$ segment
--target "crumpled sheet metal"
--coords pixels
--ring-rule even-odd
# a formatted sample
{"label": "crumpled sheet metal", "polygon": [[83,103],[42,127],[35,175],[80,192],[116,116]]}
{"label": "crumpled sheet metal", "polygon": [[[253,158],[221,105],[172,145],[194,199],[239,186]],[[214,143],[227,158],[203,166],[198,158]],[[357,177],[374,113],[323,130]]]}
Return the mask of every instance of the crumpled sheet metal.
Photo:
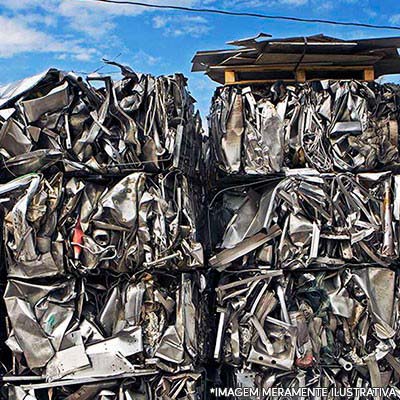
{"label": "crumpled sheet metal", "polygon": [[279,82],[273,84],[246,86],[226,86],[217,89],[213,98],[210,113],[210,172],[217,168],[227,174],[267,174],[276,173],[286,168],[311,167],[323,172],[330,172],[334,170],[351,172],[369,170],[399,163],[399,88],[395,85],[350,81],[322,81],[316,82],[286,84]]}
{"label": "crumpled sheet metal", "polygon": [[214,357],[232,368],[230,372],[236,385],[248,387],[306,387],[318,382],[314,387],[383,387],[399,385],[400,360],[399,337],[399,282],[394,271],[380,266],[360,269],[298,274],[293,273],[283,277],[282,271],[267,270],[262,273],[249,269],[242,271],[225,271],[216,289],[218,302],[219,324]]}
{"label": "crumpled sheet metal", "polygon": [[[91,399],[98,400],[166,400],[174,399],[187,400],[198,400],[206,398],[204,385],[205,375],[203,371],[195,371],[177,374],[159,374],[155,376],[147,377],[138,377],[134,379],[125,379],[123,382],[114,380],[106,381],[95,383],[88,383],[78,386],[55,386],[51,388],[52,394],[52,398],[56,400],[87,400]],[[7,386],[8,400],[41,400],[40,385],[10,385]]]}
{"label": "crumpled sheet metal", "polygon": [[182,273],[180,279],[165,273],[156,272],[152,275],[146,272],[128,280],[122,277],[116,278],[108,274],[96,282],[69,277],[51,284],[40,284],[14,279],[8,281],[4,297],[11,329],[7,344],[14,356],[14,375],[40,375],[49,382],[65,381],[100,380],[128,376],[153,375],[158,371],[173,373],[192,371],[205,358],[207,323],[205,319],[206,305],[205,278],[199,274]]}
{"label": "crumpled sheet metal", "polygon": [[86,81],[74,74],[52,69],[40,74],[0,88],[0,142],[1,172],[13,176],[37,171],[57,163],[67,172],[102,173],[124,173],[136,170],[156,171],[178,169],[192,176],[199,174],[202,168],[203,138],[200,115],[194,108],[195,101],[187,90],[185,77],[181,75],[154,77],[150,75],[136,73],[124,66],[117,64],[121,69],[123,79],[113,82],[110,77],[92,77]]}
{"label": "crumpled sheet metal", "polygon": [[398,236],[400,196],[398,190],[399,176],[390,172],[349,174],[321,174],[313,170],[291,170],[285,178],[278,183],[274,182],[223,191],[215,205],[216,211],[214,216],[219,222],[219,236],[216,241],[219,245],[210,261],[211,267],[224,268],[232,263],[247,265],[269,266],[286,269],[313,268],[329,268],[352,264],[376,264],[387,267],[399,257],[399,240]]}
{"label": "crumpled sheet metal", "polygon": [[90,181],[76,177],[68,178],[60,172],[48,179],[39,174],[29,174],[0,186],[0,206],[5,212],[4,235],[9,277],[34,278],[60,275],[67,271],[89,272],[98,273],[98,269],[108,269],[117,272],[131,272],[138,269],[169,268],[188,270],[203,266],[203,249],[198,240],[197,222],[201,214],[202,193],[193,186],[184,175],[174,172],[164,175],[153,176],[137,172],[118,180]]}

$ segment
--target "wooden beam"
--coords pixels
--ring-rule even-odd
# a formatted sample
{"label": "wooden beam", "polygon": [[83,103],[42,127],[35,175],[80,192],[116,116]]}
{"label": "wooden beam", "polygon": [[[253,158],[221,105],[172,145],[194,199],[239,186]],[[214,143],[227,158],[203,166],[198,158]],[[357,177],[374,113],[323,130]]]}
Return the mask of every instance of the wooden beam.
{"label": "wooden beam", "polygon": [[[209,70],[219,70],[235,72],[250,72],[277,71],[282,70],[289,71],[293,71],[296,65],[294,62],[292,65],[285,64],[265,65],[239,65],[235,66],[231,65],[227,66],[213,66],[209,67]],[[306,65],[302,64],[300,69],[316,71],[321,70],[325,71],[348,70],[353,70],[362,71],[366,69],[373,69],[373,66],[368,65],[352,66],[354,65],[349,66],[317,65]]]}
{"label": "wooden beam", "polygon": [[369,67],[364,69],[364,80],[367,81],[373,81],[375,80],[375,76],[374,69],[373,67]]}
{"label": "wooden beam", "polygon": [[[259,84],[272,83],[276,83],[277,81],[277,79],[266,79],[262,80],[246,80],[236,81],[225,85],[242,85]],[[280,79],[280,81],[289,82],[296,82],[296,80],[294,79]]]}
{"label": "wooden beam", "polygon": [[[230,66],[229,69],[226,67],[218,67],[214,69],[223,69],[224,75],[224,81],[225,85],[261,83],[275,82],[278,79],[270,79],[240,80],[239,75],[240,72],[279,72],[279,70],[288,72],[289,71],[293,71],[293,67],[287,66],[281,66],[277,68],[277,66],[240,66],[234,67]],[[373,66],[303,66],[297,70],[295,74],[295,79],[285,78],[280,80],[291,82],[295,81],[300,82],[307,82],[307,71],[311,71],[315,72],[322,71],[335,73],[335,71],[352,71],[362,73],[365,81],[372,81],[375,79],[374,68]],[[316,77],[312,79],[308,79],[309,81],[316,80],[320,80],[321,78]],[[326,79],[336,79],[327,77]],[[352,78],[342,79],[344,80],[348,80]]]}
{"label": "wooden beam", "polygon": [[298,69],[296,72],[296,81],[299,82],[305,82],[306,80],[306,71],[303,69]]}
{"label": "wooden beam", "polygon": [[235,83],[236,80],[235,71],[227,70],[226,69],[224,74],[225,78],[225,84],[231,84]]}

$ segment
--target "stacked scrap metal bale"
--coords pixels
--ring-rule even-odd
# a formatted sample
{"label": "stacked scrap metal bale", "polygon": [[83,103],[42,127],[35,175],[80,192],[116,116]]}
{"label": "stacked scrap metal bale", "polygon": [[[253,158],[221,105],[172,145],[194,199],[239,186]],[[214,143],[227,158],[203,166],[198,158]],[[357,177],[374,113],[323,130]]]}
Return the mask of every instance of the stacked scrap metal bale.
{"label": "stacked scrap metal bale", "polygon": [[400,251],[399,176],[398,172],[399,158],[400,86],[373,82],[381,75],[400,72],[400,37],[346,40],[320,35],[304,37],[276,38],[262,33],[257,36],[231,42],[233,49],[198,51],[193,60],[193,71],[204,71],[211,79],[224,85],[216,90],[211,105],[209,134],[208,171],[214,186],[209,205],[212,229],[210,233],[211,251],[209,266],[216,271],[215,306],[217,322],[214,358],[220,369],[221,386],[256,388],[325,388],[329,389],[391,387],[400,396],[400,284],[397,269]]}
{"label": "stacked scrap metal bale", "polygon": [[2,240],[2,276],[7,280],[1,290],[7,313],[2,318],[2,336],[6,332],[8,337],[2,349],[3,396],[10,399],[79,399],[90,398],[127,399],[167,398],[198,399],[204,392],[204,365],[207,353],[208,297],[205,280],[202,232],[204,195],[202,187],[202,136],[201,123],[182,75],[154,77],[136,73],[126,66],[120,66],[123,79],[114,82],[108,77],[90,77],[85,81],[75,75],[53,69],[1,89],[0,130],[0,148],[1,166],[0,205],[3,217]]}
{"label": "stacked scrap metal bale", "polygon": [[[214,359],[219,369],[222,386],[254,388],[355,388],[392,387],[400,397],[400,280],[396,272],[400,250],[400,199],[398,166],[399,156],[400,88],[395,85],[341,79],[306,82],[230,83],[217,89],[212,101],[210,116],[208,172],[214,184],[210,204],[210,232],[211,254],[209,265],[216,273],[215,302],[216,321]],[[240,49],[227,51],[199,52],[194,59],[194,69],[206,71],[213,80],[223,81],[223,71],[238,70],[237,80],[261,80],[262,57],[272,63],[262,72],[274,79],[273,62],[279,63],[279,56],[294,59],[293,71],[308,57],[321,58],[318,48],[337,46],[343,50],[350,43],[323,37],[278,40],[257,38],[234,42]]]}
{"label": "stacked scrap metal bale", "polygon": [[399,163],[398,140],[399,99],[400,91],[399,86],[355,81],[316,81],[302,84],[286,84],[279,82],[272,84],[240,87],[234,86],[226,86],[218,89],[214,95],[210,118],[210,152],[212,161],[218,169],[225,173],[266,174],[279,172],[286,168],[314,168],[321,172],[338,171],[368,171]]}

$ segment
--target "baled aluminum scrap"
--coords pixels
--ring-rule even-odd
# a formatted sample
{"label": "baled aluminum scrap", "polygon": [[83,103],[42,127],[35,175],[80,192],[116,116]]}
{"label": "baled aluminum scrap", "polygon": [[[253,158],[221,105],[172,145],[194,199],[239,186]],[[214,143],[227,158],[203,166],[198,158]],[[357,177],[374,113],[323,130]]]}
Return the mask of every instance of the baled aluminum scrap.
{"label": "baled aluminum scrap", "polygon": [[118,180],[92,181],[74,177],[68,178],[59,173],[50,179],[38,174],[27,175],[0,186],[1,207],[5,210],[4,235],[9,276],[24,278],[34,278],[59,275],[67,271],[89,272],[99,268],[122,272],[152,268],[171,268],[187,270],[203,266],[203,249],[196,231],[202,210],[202,192],[189,182],[184,175],[174,172],[164,175],[153,176],[137,172]]}
{"label": "baled aluminum scrap", "polygon": [[[186,89],[186,78],[182,75],[154,77],[146,74],[127,73],[127,68],[117,64],[121,69],[124,78],[113,83],[110,77],[93,77],[87,81],[74,74],[52,69],[39,75],[0,88],[0,154],[3,173],[13,176],[37,171],[56,163],[62,164],[62,170],[69,171],[104,173],[125,172],[137,170],[157,171],[179,169],[191,176],[199,174],[202,168],[202,135],[201,120],[194,107],[195,101]],[[100,88],[92,86],[93,81],[102,84]]]}
{"label": "baled aluminum scrap", "polygon": [[285,321],[279,314],[280,307],[278,299],[271,287],[276,285],[279,278],[283,278],[282,271],[266,271],[262,273],[255,273],[246,270],[239,272],[231,272],[223,275],[216,289],[218,302],[219,321],[214,357],[236,367],[240,367],[246,363],[252,363],[266,367],[277,368],[281,370],[291,370],[294,362],[296,338],[296,329],[289,319]]}
{"label": "baled aluminum scrap", "polygon": [[282,271],[267,270],[260,273],[250,269],[239,271],[225,270],[216,289],[218,301],[219,325],[214,357],[230,367],[224,380],[234,382],[236,386],[255,387],[342,387],[398,387],[399,382],[400,350],[398,345],[400,332],[399,319],[399,282],[394,271],[379,266],[354,270],[346,269],[339,271],[282,275]]}
{"label": "baled aluminum scrap", "polygon": [[376,264],[386,266],[398,259],[399,253],[398,229],[399,225],[399,195],[397,186],[398,176],[390,172],[349,174],[351,173],[321,174],[311,170],[293,170],[279,183],[260,184],[245,188],[233,188],[222,192],[216,204],[225,211],[215,211],[214,216],[218,221],[214,243],[219,243],[219,248],[215,245],[215,255],[209,260],[212,267],[225,268],[233,263],[237,265],[257,265],[261,268],[265,266],[287,269],[310,268],[315,266],[328,268],[348,264]]}
{"label": "baled aluminum scrap", "polygon": [[10,278],[5,293],[5,301],[11,328],[10,336],[6,343],[12,351],[17,375],[41,375],[49,382],[91,379],[107,379],[114,377],[154,374],[158,369],[170,373],[192,371],[205,357],[206,342],[205,337],[207,330],[205,281],[203,275],[183,273],[180,280],[166,273],[156,272],[152,275],[146,272],[128,280],[122,276],[116,278],[106,272],[101,278],[81,279],[67,277],[50,285],[43,285]]}
{"label": "baled aluminum scrap", "polygon": [[210,172],[217,168],[227,174],[269,174],[278,172],[286,168],[308,167],[317,169],[321,172],[340,171],[363,171],[399,163],[399,121],[400,117],[399,96],[399,88],[395,85],[360,82],[356,81],[322,81],[318,82],[287,84],[280,82],[273,84],[245,86],[225,86],[217,89],[213,98],[210,114]]}
{"label": "baled aluminum scrap", "polygon": [[171,399],[190,400],[199,400],[205,398],[205,392],[204,385],[205,375],[203,371],[195,371],[177,374],[160,374],[148,377],[125,378],[123,381],[111,380],[100,382],[89,382],[79,385],[51,386],[47,384],[15,385],[7,384],[8,400],[39,400],[43,398],[41,389],[51,387],[52,397],[55,400],[87,400],[91,399],[100,400],[165,400]]}

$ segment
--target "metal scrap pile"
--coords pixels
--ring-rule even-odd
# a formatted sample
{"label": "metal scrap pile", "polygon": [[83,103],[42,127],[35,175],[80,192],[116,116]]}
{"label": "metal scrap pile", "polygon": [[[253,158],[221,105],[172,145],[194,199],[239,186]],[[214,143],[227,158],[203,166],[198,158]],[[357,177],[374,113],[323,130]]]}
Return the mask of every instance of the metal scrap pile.
{"label": "metal scrap pile", "polygon": [[211,106],[210,125],[211,168],[216,167],[226,174],[269,174],[279,172],[287,168],[308,167],[317,169],[321,172],[340,171],[363,171],[399,163],[398,136],[400,114],[399,107],[400,91],[398,86],[354,81],[320,81],[308,83],[285,84],[280,82],[271,85],[227,86],[217,89]]}
{"label": "metal scrap pile", "polygon": [[3,88],[0,113],[0,151],[2,162],[0,192],[0,207],[2,215],[2,247],[1,274],[5,279],[1,286],[6,316],[1,318],[0,331],[9,335],[0,350],[5,355],[0,366],[4,381],[8,383],[0,392],[6,399],[127,399],[199,399],[204,391],[204,367],[208,353],[209,315],[202,239],[204,192],[198,175],[202,168],[202,134],[199,116],[194,109],[194,101],[187,90],[184,76],[164,77],[136,74],[127,67],[121,67],[123,79],[114,83],[109,77],[99,79],[105,84],[97,88],[72,74],[53,70]]}
{"label": "metal scrap pile", "polygon": [[[108,77],[93,76],[86,81],[74,74],[51,69],[44,73],[0,88],[0,142],[1,172],[18,175],[42,169],[58,162],[65,172],[76,171],[99,173],[135,171],[133,170],[162,171],[170,169],[179,169],[192,176],[200,171],[202,147],[201,120],[194,108],[194,100],[186,90],[186,79],[181,75],[155,77],[144,74],[137,74],[129,68],[120,66],[124,79],[114,82]],[[92,86],[92,82],[103,84],[99,89]]]}
{"label": "metal scrap pile", "polygon": [[118,273],[131,273],[141,269],[166,267],[181,270],[194,269],[203,266],[203,250],[196,231],[201,198],[197,197],[194,190],[189,193],[187,178],[179,173],[152,176],[144,173],[134,173],[116,181],[109,180],[93,181],[74,177],[68,178],[59,173],[48,178],[38,174],[30,174],[0,186],[0,193],[5,214],[4,221],[4,239],[8,262],[9,277],[36,278],[74,272],[89,272],[102,273],[97,269],[106,269]]}
{"label": "metal scrap pile", "polygon": [[328,268],[344,266],[350,264],[376,263],[383,266],[388,266],[398,258],[399,248],[400,193],[399,189],[400,175],[394,175],[390,172],[350,174],[321,174],[315,171],[305,170],[291,171],[286,178],[277,183],[267,181],[253,186],[233,188],[222,193],[215,211],[215,217],[221,224],[214,230],[219,249],[210,260],[210,266],[224,269],[232,264],[240,267],[253,265],[259,268],[291,269],[323,267]]}
{"label": "metal scrap pile", "polygon": [[[0,397],[9,400],[106,400],[163,399],[196,400],[211,398],[209,387],[280,388],[393,387],[400,398],[400,280],[397,269],[400,252],[400,176],[398,169],[399,96],[397,86],[338,81],[286,85],[279,83],[248,87],[228,86],[218,89],[211,108],[209,146],[203,140],[200,122],[182,76],[153,78],[120,66],[124,78],[114,83],[109,77],[84,80],[55,69],[0,90],[0,149],[1,161],[0,208],[2,215],[0,286],[4,301],[0,305],[0,331],[1,373],[6,384],[0,390]],[[204,178],[203,160],[207,158],[208,182]],[[105,84],[100,87],[91,86],[94,79]]]}
{"label": "metal scrap pile", "polygon": [[204,342],[201,334],[203,317],[201,275],[182,273],[180,279],[167,273],[157,272],[152,274],[146,273],[128,278],[124,277],[100,276],[98,280],[77,278],[70,276],[59,279],[50,284],[42,284],[9,278],[4,297],[12,330],[7,343],[16,357],[15,373],[23,374],[28,371],[44,376],[48,382],[63,379],[106,378],[132,374],[144,375],[154,374],[159,370],[173,372],[192,370],[202,353]]}
{"label": "metal scrap pile", "polygon": [[[214,360],[220,367],[221,386],[251,388],[351,388],[394,387],[399,398],[400,370],[400,280],[396,272],[400,250],[400,176],[396,167],[399,160],[398,141],[400,109],[397,86],[351,81],[327,81],[292,85],[280,83],[249,86],[225,86],[217,89],[211,108],[209,169],[216,185],[209,204],[211,253],[209,265],[216,275],[215,333]],[[218,178],[212,173],[219,169]]]}
{"label": "metal scrap pile", "polygon": [[259,388],[278,387],[286,388],[309,387],[327,388],[354,387],[385,387],[389,385],[396,388],[396,393],[400,396],[398,388],[400,376],[399,349],[399,283],[394,271],[380,267],[351,269],[284,276],[282,271],[272,270],[259,272],[249,269],[233,272],[224,272],[217,290],[219,313],[218,333],[214,357],[232,367],[227,378],[235,386]]}

